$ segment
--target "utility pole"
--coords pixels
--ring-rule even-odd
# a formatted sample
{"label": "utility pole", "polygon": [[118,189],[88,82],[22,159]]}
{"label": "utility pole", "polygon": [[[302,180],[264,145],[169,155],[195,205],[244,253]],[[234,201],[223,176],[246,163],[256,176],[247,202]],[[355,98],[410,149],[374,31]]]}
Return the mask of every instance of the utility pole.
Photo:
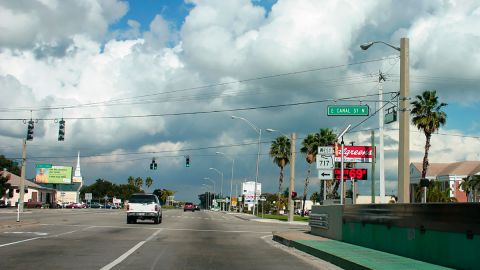
{"label": "utility pole", "polygon": [[380,203],[385,203],[384,199],[385,197],[385,186],[384,163],[384,117],[383,94],[383,86],[382,81],[386,81],[384,76],[380,71],[379,76],[379,86],[378,84],[379,92],[379,134],[379,169],[380,199]]}
{"label": "utility pole", "polygon": [[[376,161],[375,154],[372,155],[371,172],[371,203],[374,204],[375,202],[375,163]],[[371,141],[372,151],[374,151],[375,147],[375,134],[374,130],[371,130]]]}
{"label": "utility pole", "polygon": [[409,155],[409,151],[410,147],[409,142],[409,128],[410,114],[408,105],[409,99],[409,39],[407,38],[401,38],[400,43],[400,87],[399,130],[399,146],[398,169],[398,199],[399,203],[410,203],[410,194]]}
{"label": "utility pole", "polygon": [[23,139],[22,144],[22,161],[20,185],[18,208],[17,221],[18,223],[20,220],[20,212],[23,212],[24,204],[24,200],[25,190],[24,192],[25,187],[26,167],[26,141],[27,140]]}
{"label": "utility pole", "polygon": [[295,181],[295,167],[296,151],[295,147],[296,139],[296,133],[292,132],[291,134],[290,149],[290,181],[289,185],[288,204],[288,221],[290,222],[294,220],[294,203],[292,197],[292,192],[294,191]]}

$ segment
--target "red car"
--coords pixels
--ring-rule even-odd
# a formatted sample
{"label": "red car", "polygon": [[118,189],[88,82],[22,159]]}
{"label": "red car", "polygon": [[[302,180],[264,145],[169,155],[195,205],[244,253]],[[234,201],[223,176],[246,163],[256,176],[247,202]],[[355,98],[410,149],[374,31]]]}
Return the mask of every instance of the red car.
{"label": "red car", "polygon": [[71,203],[69,204],[68,204],[64,207],[67,208],[86,208],[86,206],[82,203]]}
{"label": "red car", "polygon": [[189,211],[195,212],[195,207],[193,203],[189,202],[187,202],[186,204],[185,202],[184,208],[184,212]]}

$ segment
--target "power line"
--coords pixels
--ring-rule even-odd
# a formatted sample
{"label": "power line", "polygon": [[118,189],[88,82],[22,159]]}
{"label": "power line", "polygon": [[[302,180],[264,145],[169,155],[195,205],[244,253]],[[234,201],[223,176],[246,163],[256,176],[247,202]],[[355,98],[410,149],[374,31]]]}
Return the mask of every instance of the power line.
{"label": "power line", "polygon": [[[343,101],[355,101],[354,99],[366,98],[367,97],[376,96],[379,94],[368,94],[370,95],[365,95],[346,98],[332,99],[324,99],[320,100],[299,102],[283,104],[261,106],[255,107],[249,107],[229,109],[217,110],[202,111],[186,112],[172,113],[156,114],[134,115],[108,116],[86,117],[63,117],[64,120],[85,120],[108,119],[114,119],[137,118],[162,117],[172,116],[195,115],[217,113],[230,112],[245,111],[263,109],[268,109],[286,107],[306,105],[328,102]],[[22,121],[26,119],[20,118],[0,118],[0,121]],[[36,120],[51,121],[57,120],[55,118],[36,118]],[[388,92],[385,94],[392,93],[397,93],[395,92]]]}
{"label": "power line", "polygon": [[[367,60],[344,64],[322,67],[290,72],[276,74],[256,77],[220,83],[184,88],[163,92],[142,95],[124,98],[112,99],[103,101],[86,103],[82,104],[74,105],[59,106],[55,107],[44,107],[39,109],[27,108],[22,108],[17,110],[44,110],[65,109],[83,107],[88,106],[105,104],[122,101],[155,96],[167,94],[210,88],[229,85],[232,84],[244,83],[254,81],[269,79],[295,75],[325,70],[351,66],[387,60],[390,59],[397,59],[398,55],[393,57],[386,58]],[[9,110],[6,108],[0,108],[0,111]],[[15,109],[8,109],[13,110]]]}

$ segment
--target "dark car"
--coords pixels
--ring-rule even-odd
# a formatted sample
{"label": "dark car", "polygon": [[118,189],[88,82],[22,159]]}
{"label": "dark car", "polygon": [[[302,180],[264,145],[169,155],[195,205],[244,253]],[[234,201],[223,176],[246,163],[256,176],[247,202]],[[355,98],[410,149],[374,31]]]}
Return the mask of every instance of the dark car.
{"label": "dark car", "polygon": [[7,204],[4,200],[0,200],[0,208],[5,208],[10,207],[10,202],[7,202]]}
{"label": "dark car", "polygon": [[195,211],[195,207],[193,203],[189,202],[187,202],[186,204],[185,202],[184,208],[184,212],[189,211],[195,212],[193,211]]}
{"label": "dark car", "polygon": [[199,205],[195,205],[195,209],[196,211],[200,211],[200,206]]}
{"label": "dark car", "polygon": [[90,204],[90,208],[102,208],[103,206],[104,205],[98,202],[93,202]]}

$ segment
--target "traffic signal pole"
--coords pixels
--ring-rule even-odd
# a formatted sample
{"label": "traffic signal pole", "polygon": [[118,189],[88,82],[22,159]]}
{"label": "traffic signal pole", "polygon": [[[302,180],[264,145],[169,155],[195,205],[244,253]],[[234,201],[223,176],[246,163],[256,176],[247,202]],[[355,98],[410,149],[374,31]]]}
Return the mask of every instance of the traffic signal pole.
{"label": "traffic signal pole", "polygon": [[19,197],[17,212],[17,222],[21,221],[20,220],[20,212],[23,212],[24,204],[24,198],[25,190],[24,192],[25,187],[26,163],[26,139],[22,140],[22,162],[21,173]]}

